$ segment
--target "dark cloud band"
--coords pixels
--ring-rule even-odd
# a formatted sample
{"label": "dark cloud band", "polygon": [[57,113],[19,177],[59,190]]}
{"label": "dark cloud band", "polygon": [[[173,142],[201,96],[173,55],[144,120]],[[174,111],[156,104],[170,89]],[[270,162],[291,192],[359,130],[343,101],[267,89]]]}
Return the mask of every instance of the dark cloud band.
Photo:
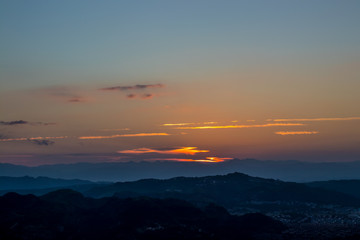
{"label": "dark cloud band", "polygon": [[38,122],[30,122],[22,120],[17,120],[15,121],[0,121],[0,125],[10,126],[19,125],[41,125],[45,126],[50,125],[55,125],[55,123]]}
{"label": "dark cloud band", "polygon": [[150,88],[161,88],[165,86],[162,84],[147,84],[143,85],[137,84],[139,85],[129,86],[116,86],[112,87],[102,88],[99,90],[110,91],[117,91],[115,90],[121,91],[134,90],[138,90]]}

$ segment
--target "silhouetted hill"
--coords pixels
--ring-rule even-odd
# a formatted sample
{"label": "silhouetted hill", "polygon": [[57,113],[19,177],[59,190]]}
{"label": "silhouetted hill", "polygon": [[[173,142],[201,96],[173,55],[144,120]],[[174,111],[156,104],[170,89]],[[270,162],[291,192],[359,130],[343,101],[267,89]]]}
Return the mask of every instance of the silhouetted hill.
{"label": "silhouetted hill", "polygon": [[204,177],[197,177],[191,178],[179,177],[166,180],[150,179],[141,180],[133,182],[121,182],[93,188],[84,192],[86,196],[97,197],[116,196],[121,198],[141,196],[157,197],[162,198],[177,198],[199,203],[204,203],[212,202],[228,208],[233,208],[249,202],[283,202],[292,203],[296,202],[301,203],[334,204],[360,206],[360,199],[344,194],[324,189],[309,187],[304,184],[288,182],[277,180],[254,177],[239,173]]}
{"label": "silhouetted hill", "polygon": [[259,177],[278,179],[286,181],[304,182],[328,180],[349,179],[360,179],[360,161],[354,162],[328,162],[320,163],[293,161],[264,161],[249,159],[235,159],[233,160],[217,163],[176,162],[172,161],[140,162],[98,163],[80,163],[72,164],[44,165],[36,167],[29,167],[7,164],[0,164],[0,176],[33,176],[31,177],[44,176],[54,178],[72,179],[75,178],[96,181],[132,181],[147,178],[151,178],[164,179],[181,176],[190,177],[196,177],[223,174],[227,174],[235,171]]}
{"label": "silhouetted hill", "polygon": [[319,188],[326,189],[343,193],[354,196],[358,198],[360,198],[360,180],[333,180],[331,181],[322,181],[306,183],[306,185]]}
{"label": "silhouetted hill", "polygon": [[0,190],[17,189],[39,189],[48,188],[63,187],[77,185],[92,184],[93,182],[83,180],[73,179],[71,180],[57,179],[46,177],[31,177],[27,176],[21,177],[12,177],[0,176]]}
{"label": "silhouetted hill", "polygon": [[150,198],[122,199],[115,198],[93,199],[85,198],[80,194],[70,190],[63,190],[40,197],[32,195],[19,195],[15,193],[8,193],[0,198],[0,239],[27,239],[31,240],[52,239],[156,239],[258,239],[270,238],[275,239],[285,229],[284,224],[262,214],[249,214],[242,216],[231,216],[225,209],[211,204],[202,210],[185,201],[173,199],[154,199]]}
{"label": "silhouetted hill", "polygon": [[57,179],[45,177],[31,177],[27,176],[21,177],[8,177],[0,176],[0,196],[8,192],[16,192],[20,194],[27,194],[42,195],[49,192],[64,188],[69,188],[80,191],[84,191],[97,185],[101,184],[88,181],[75,179],[68,180],[62,179]]}

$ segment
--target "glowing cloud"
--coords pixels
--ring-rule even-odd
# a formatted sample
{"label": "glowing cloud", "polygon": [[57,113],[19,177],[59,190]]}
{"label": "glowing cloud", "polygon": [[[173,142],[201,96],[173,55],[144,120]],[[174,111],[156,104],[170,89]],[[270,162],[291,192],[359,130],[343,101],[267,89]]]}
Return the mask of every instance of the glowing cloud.
{"label": "glowing cloud", "polygon": [[118,138],[125,137],[138,137],[155,136],[168,136],[171,134],[165,133],[137,133],[135,134],[120,134],[105,136],[82,136],[77,138],[80,139],[85,140],[104,139]]}
{"label": "glowing cloud", "polygon": [[208,151],[210,150],[198,150],[197,147],[183,147],[181,148],[174,149],[168,150],[161,150],[146,148],[141,148],[129,150],[118,151],[118,153],[133,154],[143,154],[150,153],[169,154],[179,154],[194,155],[198,153],[210,152]]}
{"label": "glowing cloud", "polygon": [[162,126],[181,126],[192,125],[196,123],[168,123],[166,124],[162,124]]}
{"label": "glowing cloud", "polygon": [[317,134],[320,132],[316,131],[278,131],[280,132],[275,132],[275,134],[286,136],[284,135],[308,135]]}
{"label": "glowing cloud", "polygon": [[206,159],[190,159],[178,158],[174,158],[156,159],[151,159],[154,160],[165,160],[172,161],[189,162],[198,162],[211,163],[215,163],[222,162],[226,160],[230,160],[233,158],[228,158],[210,157],[206,157]]}
{"label": "glowing cloud", "polygon": [[178,127],[175,129],[226,129],[245,128],[262,128],[267,127],[286,126],[302,126],[305,124],[299,123],[269,123],[269,124],[251,125],[233,125],[215,126],[207,126],[189,127]]}
{"label": "glowing cloud", "polygon": [[294,119],[267,119],[267,121],[282,122],[296,121],[296,122],[313,121],[343,121],[356,120],[360,120],[360,117],[345,117],[343,118],[312,118]]}

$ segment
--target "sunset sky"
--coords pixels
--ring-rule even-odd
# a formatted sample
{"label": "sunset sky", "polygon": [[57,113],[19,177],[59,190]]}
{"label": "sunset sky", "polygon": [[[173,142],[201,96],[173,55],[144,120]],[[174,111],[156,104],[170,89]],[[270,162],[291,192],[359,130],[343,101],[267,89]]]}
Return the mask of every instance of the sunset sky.
{"label": "sunset sky", "polygon": [[82,162],[136,161],[150,160],[217,162],[235,158],[253,158],[265,160],[342,161],[360,161],[360,1],[354,0],[291,1],[287,0],[261,1],[219,0],[149,1],[145,0],[113,1],[74,0],[54,1],[0,0],[0,162],[29,165]]}

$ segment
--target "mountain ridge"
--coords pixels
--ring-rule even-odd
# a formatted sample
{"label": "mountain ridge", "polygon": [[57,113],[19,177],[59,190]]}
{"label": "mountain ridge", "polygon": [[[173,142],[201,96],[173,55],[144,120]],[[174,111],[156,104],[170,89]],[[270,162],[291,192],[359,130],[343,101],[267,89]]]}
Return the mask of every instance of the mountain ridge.
{"label": "mountain ridge", "polygon": [[231,173],[235,171],[258,177],[278,179],[285,181],[305,182],[331,180],[360,179],[360,161],[346,162],[304,162],[293,160],[288,160],[284,161],[276,160],[236,159],[218,163],[177,162],[171,161],[158,161],[150,162],[146,161],[134,162],[127,162],[85,163],[59,164],[51,165],[42,165],[34,167],[29,167],[21,165],[14,165],[6,163],[0,163],[0,176],[10,176],[14,177],[27,176],[35,177],[40,176],[55,178],[70,179],[74,178],[92,181],[133,181],[146,178],[154,178],[165,179],[180,176],[190,177],[199,176],[206,176]]}

